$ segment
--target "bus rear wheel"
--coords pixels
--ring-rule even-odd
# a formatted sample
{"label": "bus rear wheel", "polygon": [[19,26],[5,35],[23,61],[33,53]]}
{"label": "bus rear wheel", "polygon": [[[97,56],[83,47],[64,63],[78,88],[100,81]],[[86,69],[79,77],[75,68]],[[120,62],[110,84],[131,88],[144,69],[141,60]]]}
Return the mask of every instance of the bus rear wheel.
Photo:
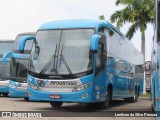
{"label": "bus rear wheel", "polygon": [[137,102],[138,97],[136,92],[134,92],[134,96],[133,97],[125,98],[123,99],[127,102],[132,103]]}
{"label": "bus rear wheel", "polygon": [[134,96],[130,98],[130,102],[132,103],[137,102],[137,98],[138,99],[136,91],[134,92]]}
{"label": "bus rear wheel", "polygon": [[55,108],[60,108],[62,106],[63,102],[57,102],[54,101],[50,102],[50,105]]}

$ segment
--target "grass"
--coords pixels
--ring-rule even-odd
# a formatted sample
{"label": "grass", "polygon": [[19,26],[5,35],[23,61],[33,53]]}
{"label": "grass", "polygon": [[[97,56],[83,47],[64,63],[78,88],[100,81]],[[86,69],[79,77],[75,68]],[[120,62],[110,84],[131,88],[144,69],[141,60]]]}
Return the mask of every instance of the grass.
{"label": "grass", "polygon": [[142,94],[141,98],[142,97],[146,97],[149,98],[150,97],[150,93],[145,93],[147,94]]}

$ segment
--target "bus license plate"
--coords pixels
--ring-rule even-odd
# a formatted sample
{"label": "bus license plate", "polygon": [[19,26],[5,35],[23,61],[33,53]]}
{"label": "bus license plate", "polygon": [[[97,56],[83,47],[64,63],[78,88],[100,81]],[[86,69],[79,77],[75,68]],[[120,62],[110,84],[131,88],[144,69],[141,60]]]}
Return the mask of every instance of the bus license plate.
{"label": "bus license plate", "polygon": [[56,99],[60,99],[62,97],[59,95],[50,95],[50,98]]}

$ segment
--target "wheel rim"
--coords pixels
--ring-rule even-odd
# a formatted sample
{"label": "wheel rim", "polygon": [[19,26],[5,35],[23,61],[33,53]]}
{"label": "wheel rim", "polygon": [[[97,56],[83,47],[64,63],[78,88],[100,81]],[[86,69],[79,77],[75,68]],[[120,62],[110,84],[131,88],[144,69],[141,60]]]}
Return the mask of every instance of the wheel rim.
{"label": "wheel rim", "polygon": [[134,93],[134,102],[136,98],[135,92]]}

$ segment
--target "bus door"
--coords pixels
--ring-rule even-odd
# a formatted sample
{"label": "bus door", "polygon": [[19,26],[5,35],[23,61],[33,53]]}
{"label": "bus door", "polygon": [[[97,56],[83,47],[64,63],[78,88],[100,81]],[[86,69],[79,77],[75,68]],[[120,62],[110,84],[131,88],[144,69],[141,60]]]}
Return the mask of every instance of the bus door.
{"label": "bus door", "polygon": [[96,56],[96,69],[95,73],[96,71],[95,75],[96,73],[95,80],[95,86],[96,100],[98,100],[102,101],[106,99],[106,87],[107,89],[106,85],[107,87],[106,80],[106,60],[107,56],[106,45],[106,36],[103,34],[102,33],[100,40],[99,38],[98,48]]}

